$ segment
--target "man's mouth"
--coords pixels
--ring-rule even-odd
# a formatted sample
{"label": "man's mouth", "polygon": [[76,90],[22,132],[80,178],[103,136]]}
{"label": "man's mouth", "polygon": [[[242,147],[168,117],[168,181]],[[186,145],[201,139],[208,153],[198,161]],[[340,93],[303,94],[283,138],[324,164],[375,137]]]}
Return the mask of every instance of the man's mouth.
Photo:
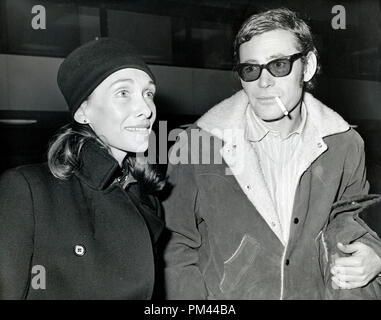
{"label": "man's mouth", "polygon": [[276,96],[259,96],[261,97],[257,97],[257,99],[262,100],[271,100],[275,99]]}
{"label": "man's mouth", "polygon": [[267,104],[271,104],[276,103],[275,98],[275,96],[261,96],[256,98],[259,103]]}

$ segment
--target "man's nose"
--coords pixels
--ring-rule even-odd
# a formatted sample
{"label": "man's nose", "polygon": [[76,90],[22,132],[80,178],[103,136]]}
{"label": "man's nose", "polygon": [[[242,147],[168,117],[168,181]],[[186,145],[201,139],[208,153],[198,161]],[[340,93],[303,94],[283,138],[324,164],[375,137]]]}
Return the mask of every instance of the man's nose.
{"label": "man's nose", "polygon": [[261,74],[258,80],[258,83],[259,87],[264,88],[270,87],[274,85],[275,81],[274,77],[271,75],[267,69],[263,69]]}

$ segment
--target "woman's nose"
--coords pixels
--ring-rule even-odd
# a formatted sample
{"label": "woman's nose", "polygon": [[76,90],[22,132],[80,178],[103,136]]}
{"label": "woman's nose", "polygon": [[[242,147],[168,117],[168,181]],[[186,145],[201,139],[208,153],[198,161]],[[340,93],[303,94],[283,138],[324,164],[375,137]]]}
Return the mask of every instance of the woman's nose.
{"label": "woman's nose", "polygon": [[149,103],[142,97],[139,102],[137,106],[137,116],[140,117],[150,118],[152,115],[153,111]]}

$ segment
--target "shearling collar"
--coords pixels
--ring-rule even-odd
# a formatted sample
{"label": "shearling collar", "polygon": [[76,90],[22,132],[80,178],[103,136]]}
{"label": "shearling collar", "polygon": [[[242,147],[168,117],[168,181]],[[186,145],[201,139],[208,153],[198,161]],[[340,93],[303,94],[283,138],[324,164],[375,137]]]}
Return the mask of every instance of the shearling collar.
{"label": "shearling collar", "polygon": [[[218,133],[225,129],[242,130],[246,130],[246,117],[245,113],[249,103],[248,97],[245,92],[241,90],[229,98],[222,101],[211,109],[197,121],[197,125],[206,131],[214,133],[218,138],[223,139],[223,136],[218,136]],[[306,92],[304,95],[303,101],[306,105],[309,119],[317,130],[318,134],[321,138],[349,130],[349,124],[337,113],[312,96],[312,94]]]}
{"label": "shearling collar", "polygon": [[100,147],[98,143],[91,141],[87,141],[82,147],[80,154],[81,160],[82,162],[80,167],[75,173],[79,178],[92,188],[98,190],[102,190],[112,183],[116,176],[120,175],[121,171],[118,162],[109,154],[107,150]]}

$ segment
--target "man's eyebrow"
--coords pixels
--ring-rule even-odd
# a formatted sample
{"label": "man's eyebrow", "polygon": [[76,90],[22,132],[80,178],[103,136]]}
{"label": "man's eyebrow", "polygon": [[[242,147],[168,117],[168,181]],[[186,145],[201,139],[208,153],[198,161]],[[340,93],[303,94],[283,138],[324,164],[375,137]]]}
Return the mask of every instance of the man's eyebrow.
{"label": "man's eyebrow", "polygon": [[281,53],[277,53],[279,54],[270,55],[272,56],[268,57],[268,61],[269,60],[280,58],[287,57],[288,55]]}
{"label": "man's eyebrow", "polygon": [[[272,60],[280,58],[287,57],[288,55],[281,53],[276,53],[278,54],[274,54],[266,58],[266,61],[269,62]],[[252,63],[259,64],[259,62],[255,59],[249,59],[243,62],[246,63]]]}

